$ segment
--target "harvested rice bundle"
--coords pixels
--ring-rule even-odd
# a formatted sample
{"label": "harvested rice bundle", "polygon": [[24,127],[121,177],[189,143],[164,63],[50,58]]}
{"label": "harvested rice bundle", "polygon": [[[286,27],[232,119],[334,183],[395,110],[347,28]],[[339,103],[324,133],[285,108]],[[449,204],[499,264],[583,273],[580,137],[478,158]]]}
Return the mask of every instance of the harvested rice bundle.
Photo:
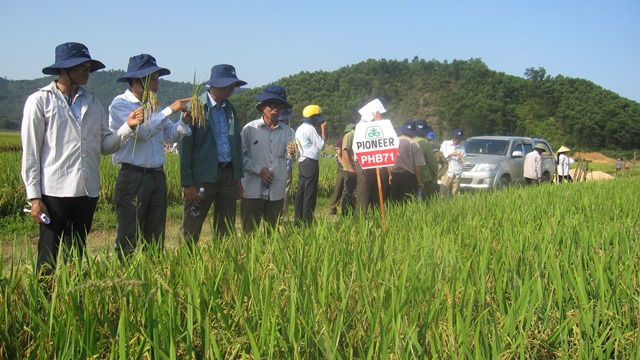
{"label": "harvested rice bundle", "polygon": [[146,76],[144,79],[144,89],[142,101],[142,107],[144,110],[144,118],[145,122],[149,121],[150,123],[153,114],[158,111],[158,100],[156,92],[149,89],[150,76]]}
{"label": "harvested rice bundle", "polygon": [[196,77],[194,73],[194,79],[192,87],[191,106],[191,112],[190,114],[193,126],[203,127],[206,125],[205,118],[204,109],[204,105],[200,99],[200,95],[203,89],[203,84],[196,81]]}

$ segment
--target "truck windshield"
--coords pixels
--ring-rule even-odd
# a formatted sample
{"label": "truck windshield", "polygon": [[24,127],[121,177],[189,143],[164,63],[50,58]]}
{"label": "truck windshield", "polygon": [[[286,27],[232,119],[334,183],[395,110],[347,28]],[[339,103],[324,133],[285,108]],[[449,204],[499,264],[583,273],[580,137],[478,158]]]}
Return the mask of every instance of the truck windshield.
{"label": "truck windshield", "polygon": [[463,145],[465,150],[467,154],[488,155],[494,155],[505,156],[507,153],[509,145],[509,140],[479,139],[467,139]]}

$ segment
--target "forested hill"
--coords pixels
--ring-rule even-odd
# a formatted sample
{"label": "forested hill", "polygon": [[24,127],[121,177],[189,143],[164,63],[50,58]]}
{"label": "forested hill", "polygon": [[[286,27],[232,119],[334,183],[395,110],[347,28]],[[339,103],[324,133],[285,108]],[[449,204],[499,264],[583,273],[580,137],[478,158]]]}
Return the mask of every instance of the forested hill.
{"label": "forested hill", "polygon": [[[587,80],[561,76],[549,77],[544,68],[523,69],[523,77],[513,76],[491,70],[479,59],[446,61],[442,62],[415,58],[411,60],[370,60],[329,72],[303,72],[274,81],[286,88],[296,116],[292,124],[297,126],[303,107],[311,103],[321,105],[329,123],[329,134],[332,139],[340,134],[348,122],[356,122],[359,118],[357,111],[362,105],[374,98],[379,98],[388,110],[387,115],[397,126],[407,119],[425,118],[435,128],[440,140],[453,128],[463,128],[466,136],[481,135],[518,135],[544,137],[556,148],[563,145],[582,150],[627,150],[640,149],[640,104],[622,97]],[[0,127],[7,129],[18,129],[24,101],[29,94],[54,78],[49,77],[30,81],[15,81],[0,79]],[[126,84],[116,82],[122,71],[99,71],[92,75],[89,86],[106,107],[116,95],[125,90]],[[244,123],[258,117],[254,97],[262,88],[237,89],[232,101]],[[191,84],[161,80],[159,95],[162,106],[177,98],[191,96]]]}

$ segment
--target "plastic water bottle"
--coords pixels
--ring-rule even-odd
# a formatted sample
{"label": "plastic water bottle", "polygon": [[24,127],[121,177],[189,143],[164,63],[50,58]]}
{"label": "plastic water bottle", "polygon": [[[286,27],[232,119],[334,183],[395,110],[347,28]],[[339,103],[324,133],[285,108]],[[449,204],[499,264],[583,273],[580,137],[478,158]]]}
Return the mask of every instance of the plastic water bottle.
{"label": "plastic water bottle", "polygon": [[417,197],[418,199],[422,199],[423,195],[422,189],[420,188],[419,187]]}
{"label": "plastic water bottle", "polygon": [[262,180],[261,186],[261,190],[260,194],[261,198],[265,200],[269,200],[269,193],[270,183],[263,181]]}
{"label": "plastic water bottle", "polygon": [[[192,205],[189,211],[190,215],[193,217],[198,217],[200,214],[201,204],[200,202]],[[199,190],[198,195],[201,202],[203,198],[204,200],[204,194],[205,190],[202,186]]]}
{"label": "plastic water bottle", "polygon": [[45,213],[41,213],[40,218],[43,222],[45,224],[50,224],[51,220],[50,219]]}

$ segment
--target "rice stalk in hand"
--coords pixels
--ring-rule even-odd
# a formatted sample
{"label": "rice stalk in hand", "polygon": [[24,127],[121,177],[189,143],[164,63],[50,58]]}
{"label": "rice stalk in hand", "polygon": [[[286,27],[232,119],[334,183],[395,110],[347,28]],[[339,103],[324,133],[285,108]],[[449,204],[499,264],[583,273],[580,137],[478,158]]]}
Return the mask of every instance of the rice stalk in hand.
{"label": "rice stalk in hand", "polygon": [[205,121],[204,106],[202,102],[199,97],[202,92],[203,88],[203,84],[196,81],[196,77],[194,72],[194,80],[192,85],[191,108],[191,113],[192,125],[200,127],[204,127],[206,123]]}
{"label": "rice stalk in hand", "polygon": [[[150,84],[151,74],[142,79],[143,90],[143,94],[141,102],[141,107],[143,110],[143,123],[147,123],[150,125],[153,114],[158,111],[158,100],[156,92],[151,90],[149,84]],[[132,152],[132,156],[134,154],[137,141],[137,139],[139,128],[139,124],[136,128],[136,131],[134,139],[134,143]]]}

